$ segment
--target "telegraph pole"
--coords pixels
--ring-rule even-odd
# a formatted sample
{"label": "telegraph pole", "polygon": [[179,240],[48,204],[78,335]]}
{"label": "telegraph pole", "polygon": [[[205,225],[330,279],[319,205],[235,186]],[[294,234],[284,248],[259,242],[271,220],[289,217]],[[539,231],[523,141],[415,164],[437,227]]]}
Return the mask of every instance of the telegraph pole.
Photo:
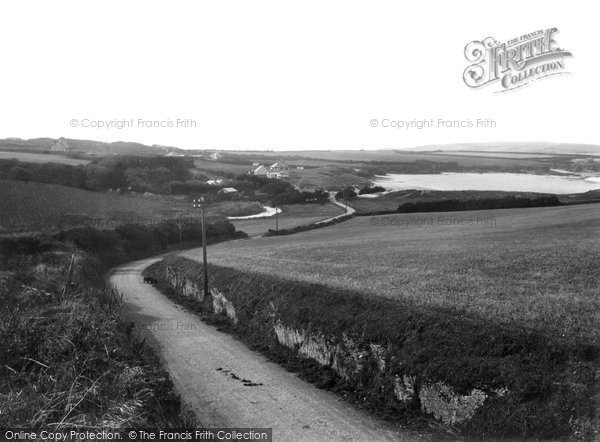
{"label": "telegraph pole", "polygon": [[178,218],[179,236],[179,240],[180,250],[182,250],[183,249],[182,244],[182,222],[183,224],[182,216],[182,212],[178,212]]}
{"label": "telegraph pole", "polygon": [[193,199],[193,208],[200,208],[201,214],[202,237],[203,259],[204,293],[205,298],[209,295],[208,286],[208,280],[207,263],[206,240],[206,230],[204,208],[204,196],[199,199]]}

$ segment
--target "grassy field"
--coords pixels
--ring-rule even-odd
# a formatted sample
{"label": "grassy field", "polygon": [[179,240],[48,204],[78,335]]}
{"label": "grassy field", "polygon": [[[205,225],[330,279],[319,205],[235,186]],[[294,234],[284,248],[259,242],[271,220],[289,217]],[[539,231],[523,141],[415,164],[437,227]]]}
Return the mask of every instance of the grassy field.
{"label": "grassy field", "polygon": [[126,219],[134,221],[139,218],[150,219],[161,219],[175,216],[178,209],[183,209],[188,204],[165,198],[122,195],[87,191],[63,186],[22,181],[0,180],[0,226],[9,231],[33,231],[50,229],[75,224],[82,220],[92,221],[97,228],[109,227],[113,224]]}
{"label": "grassy field", "polygon": [[[165,219],[174,219],[180,211],[183,217],[199,217],[199,212],[182,197],[160,196],[144,196],[137,194],[120,195],[115,193],[92,192],[58,185],[8,180],[0,180],[0,233],[12,233],[51,230],[86,223],[100,229],[112,227],[127,222],[152,224]],[[240,214],[244,215],[258,213],[262,210],[258,203],[250,202],[230,202],[211,203],[207,207],[207,217],[209,221],[218,218]]]}
{"label": "grassy field", "polygon": [[91,161],[72,158],[57,154],[47,154],[11,151],[0,151],[0,160],[9,159],[14,159],[25,162],[44,163],[50,162],[71,165],[84,165],[89,163]]}
{"label": "grassy field", "polygon": [[227,174],[232,174],[237,175],[244,174],[256,168],[251,165],[251,163],[247,165],[227,163],[218,161],[213,161],[201,159],[195,159],[194,162],[196,170],[200,171],[206,174],[211,178],[217,178],[225,176]]}
{"label": "grassy field", "polygon": [[[343,213],[343,209],[331,203],[327,203],[323,205],[317,204],[305,204],[289,205],[280,207],[282,211],[278,217],[278,224],[280,229],[287,229],[302,225],[306,225],[334,216],[339,215]],[[275,229],[275,216],[271,217],[232,221],[237,230],[245,231],[249,236],[254,236],[262,234],[268,231],[268,229]]]}
{"label": "grassy field", "polygon": [[[212,263],[262,274],[271,274],[288,279],[319,283],[397,300],[429,309],[441,309],[452,315],[480,318],[499,324],[535,329],[558,338],[597,340],[600,334],[600,278],[598,272],[600,265],[600,204],[589,204],[580,206],[526,209],[491,210],[479,212],[455,212],[362,217],[334,226],[285,237],[275,237],[221,244],[211,247],[209,253]],[[201,260],[198,251],[189,251],[185,256]]]}

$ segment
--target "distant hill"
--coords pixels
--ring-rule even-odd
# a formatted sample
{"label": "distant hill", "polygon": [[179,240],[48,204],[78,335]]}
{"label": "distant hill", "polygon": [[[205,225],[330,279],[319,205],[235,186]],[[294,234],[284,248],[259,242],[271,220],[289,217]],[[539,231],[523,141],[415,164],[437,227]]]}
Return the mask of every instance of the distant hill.
{"label": "distant hill", "polygon": [[186,154],[190,151],[173,147],[154,145],[150,146],[134,142],[126,142],[120,141],[111,143],[98,141],[61,138],[58,139],[46,138],[27,139],[9,138],[0,140],[0,150],[15,150],[27,152],[64,152],[77,153],[97,156],[112,155],[116,154],[125,155],[151,155]]}
{"label": "distant hill", "polygon": [[435,151],[450,151],[455,152],[460,151],[467,152],[482,151],[480,152],[511,153],[524,153],[563,154],[600,155],[600,145],[568,143],[536,142],[496,142],[494,143],[462,143],[443,145],[430,145],[422,146],[406,149],[408,151],[426,152]]}
{"label": "distant hill", "polygon": [[[297,150],[275,151],[242,151],[228,150],[230,154],[246,157],[253,160],[258,159],[283,158],[291,160],[310,159],[344,161],[407,161],[399,156],[410,154],[416,155],[420,154],[425,155],[439,153],[461,152],[465,154],[480,152],[487,153],[565,155],[589,155],[600,156],[600,145],[568,143],[536,142],[493,142],[491,143],[461,143],[441,145],[428,145],[406,148],[375,150]],[[207,156],[216,151],[212,149],[186,149],[154,144],[150,146],[135,142],[108,142],[62,138],[57,139],[49,138],[40,138],[30,139],[12,138],[0,139],[0,150],[10,150],[35,153],[73,153],[94,156],[117,155],[168,155],[172,156],[187,155]]]}

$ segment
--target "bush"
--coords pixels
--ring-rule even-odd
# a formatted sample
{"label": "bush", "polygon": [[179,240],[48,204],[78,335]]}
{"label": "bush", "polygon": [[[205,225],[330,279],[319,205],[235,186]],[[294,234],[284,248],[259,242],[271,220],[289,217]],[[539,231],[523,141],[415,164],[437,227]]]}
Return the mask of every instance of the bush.
{"label": "bush", "polygon": [[[90,227],[81,227],[60,231],[54,238],[59,241],[72,243],[78,248],[97,257],[103,262],[123,262],[129,259],[136,259],[167,250],[170,245],[179,245],[179,228],[176,221],[172,220],[149,226],[133,224],[122,225],[114,230],[100,230]],[[208,244],[230,239],[247,237],[245,233],[236,231],[234,226],[228,220],[221,220],[211,223],[207,223],[206,231]],[[182,227],[182,240],[189,243],[200,243],[202,239],[202,233],[201,224],[196,222],[185,222]]]}
{"label": "bush", "polygon": [[371,194],[376,193],[385,192],[385,189],[383,187],[379,186],[369,187],[371,186],[366,186],[360,190],[358,194],[360,195],[367,194]]}
{"label": "bush", "polygon": [[43,253],[52,249],[53,245],[50,241],[34,236],[24,236],[20,237],[4,237],[0,238],[0,254],[7,258],[17,255],[35,255]]}
{"label": "bush", "polygon": [[353,198],[357,196],[357,195],[353,187],[347,187],[340,191],[335,194],[335,199],[339,201],[339,200],[343,200]]}
{"label": "bush", "polygon": [[75,166],[53,163],[32,163],[13,160],[0,160],[0,178],[5,179],[29,180],[38,182],[62,185],[90,190],[103,190],[130,187],[139,192],[168,193],[172,190],[167,183],[192,179],[189,168],[193,167],[193,161],[187,158],[156,156],[112,156],[95,160],[86,165]]}

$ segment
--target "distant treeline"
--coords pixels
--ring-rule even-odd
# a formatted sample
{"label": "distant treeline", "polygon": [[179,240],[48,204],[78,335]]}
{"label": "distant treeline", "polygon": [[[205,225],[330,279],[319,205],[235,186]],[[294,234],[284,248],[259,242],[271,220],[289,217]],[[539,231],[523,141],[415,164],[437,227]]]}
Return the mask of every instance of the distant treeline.
{"label": "distant treeline", "polygon": [[367,186],[363,188],[358,192],[359,195],[370,194],[385,192],[385,188],[381,186],[377,186],[371,187],[372,186]]}
{"label": "distant treeline", "polygon": [[88,164],[75,166],[57,163],[29,163],[12,159],[8,160],[0,160],[0,178],[39,182],[62,185],[93,191],[113,189],[126,189],[130,187],[137,192],[149,192],[165,194],[171,193],[170,182],[192,180],[190,169],[193,165],[193,160],[188,158],[156,156],[112,156],[94,160]]}
{"label": "distant treeline", "polygon": [[[276,205],[310,203],[325,203],[328,199],[328,194],[322,190],[311,192],[299,192],[287,181],[266,178],[249,174],[233,175],[226,183],[210,185],[206,183],[207,176],[192,175],[191,169],[195,166],[191,158],[155,156],[148,157],[138,156],[112,156],[95,160],[88,164],[75,166],[57,163],[32,163],[15,160],[0,160],[0,179],[7,179],[38,182],[68,186],[90,191],[129,190],[140,193],[149,192],[157,194],[178,195],[206,195],[208,201],[237,198],[266,201]],[[219,190],[226,186],[233,187],[239,192],[235,195],[218,194]]]}
{"label": "distant treeline", "polygon": [[[128,224],[120,226],[113,230],[101,230],[90,227],[80,227],[61,231],[54,234],[4,237],[0,238],[0,255],[7,259],[19,255],[33,255],[49,251],[60,246],[60,244],[71,243],[77,248],[96,257],[104,263],[114,264],[166,251],[171,246],[178,245],[180,240],[179,227],[175,221],[167,221],[151,226],[135,224]],[[243,238],[247,236],[244,232],[238,232],[228,220],[221,220],[213,223],[208,223],[206,229],[207,243],[214,243],[230,239]],[[188,245],[201,242],[202,238],[201,224],[196,222],[187,222],[182,224],[181,240]]]}
{"label": "distant treeline", "polygon": [[401,204],[396,211],[399,213],[434,212],[481,210],[513,208],[541,207],[552,206],[558,206],[562,204],[555,195],[528,198],[509,196],[498,198],[490,198],[458,200],[420,201]]}

